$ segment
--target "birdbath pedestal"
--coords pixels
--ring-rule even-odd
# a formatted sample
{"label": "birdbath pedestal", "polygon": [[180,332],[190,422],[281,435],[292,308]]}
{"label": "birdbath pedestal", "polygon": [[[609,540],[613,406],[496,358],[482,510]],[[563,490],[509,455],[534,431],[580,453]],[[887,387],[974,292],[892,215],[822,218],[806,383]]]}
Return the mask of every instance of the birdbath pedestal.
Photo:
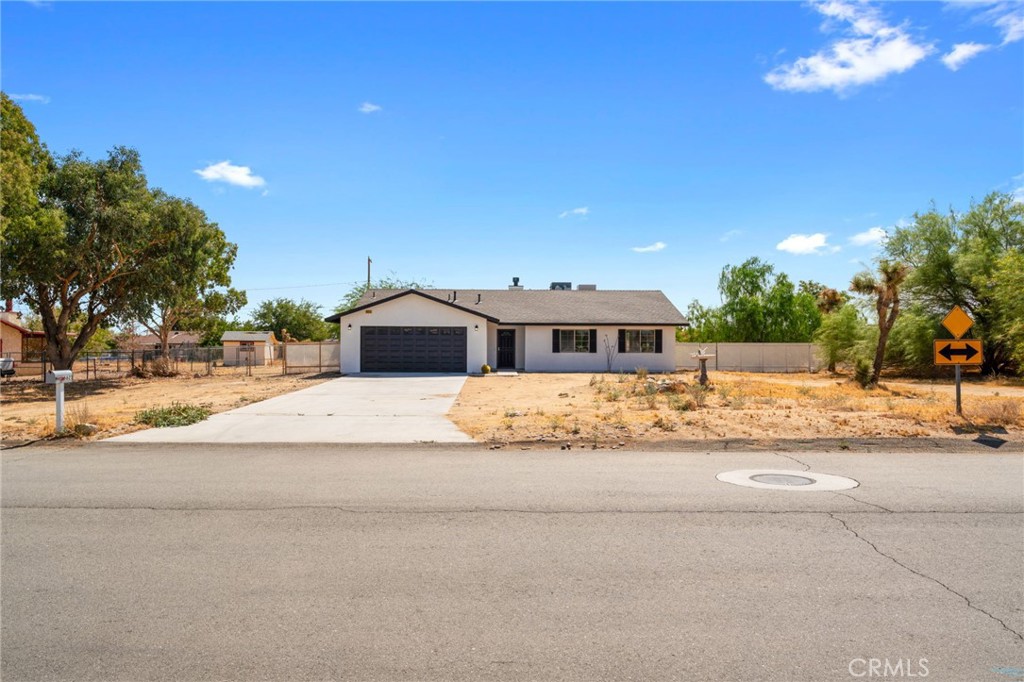
{"label": "birdbath pedestal", "polygon": [[707,360],[715,357],[715,355],[702,352],[698,352],[690,355],[699,361],[699,382],[701,386],[706,386],[708,382],[707,368],[706,366]]}

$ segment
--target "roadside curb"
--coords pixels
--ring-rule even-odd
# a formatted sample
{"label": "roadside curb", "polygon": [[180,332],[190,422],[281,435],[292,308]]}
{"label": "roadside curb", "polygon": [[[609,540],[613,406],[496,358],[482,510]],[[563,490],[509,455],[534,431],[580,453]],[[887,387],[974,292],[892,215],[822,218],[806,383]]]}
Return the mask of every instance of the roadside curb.
{"label": "roadside curb", "polygon": [[[596,448],[592,442],[565,440],[486,442],[346,443],[316,442],[290,443],[286,445],[293,449],[320,449],[328,447],[340,452],[355,451],[392,451],[396,449],[477,451],[510,450],[559,451],[569,443],[573,452],[600,450],[604,451],[617,450],[635,452],[833,452],[868,453],[874,452],[933,453],[937,451],[969,454],[994,452],[1012,454],[1024,453],[1024,442],[1008,441],[997,449],[967,439],[949,438],[877,438],[873,439],[798,439],[764,440],[737,439],[677,440],[653,442],[622,441],[622,446],[615,442],[598,442]],[[138,443],[99,440],[61,443],[65,447],[92,447],[106,449],[134,449],[140,447]],[[236,449],[241,446],[253,447],[260,444],[188,443],[189,447],[199,446],[213,450]],[[146,443],[146,448],[172,450],[180,448],[182,444],[168,443]],[[20,444],[16,447],[35,445],[41,448],[54,445],[51,440]],[[280,446],[286,444],[268,443],[267,445]],[[15,448],[5,445],[4,450]]]}

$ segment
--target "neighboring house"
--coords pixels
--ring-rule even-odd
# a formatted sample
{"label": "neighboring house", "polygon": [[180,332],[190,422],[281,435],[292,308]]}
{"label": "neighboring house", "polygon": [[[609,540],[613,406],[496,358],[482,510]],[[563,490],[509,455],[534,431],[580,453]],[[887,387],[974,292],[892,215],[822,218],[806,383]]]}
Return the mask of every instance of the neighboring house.
{"label": "neighboring house", "polygon": [[277,356],[277,342],[273,332],[267,331],[250,332],[228,331],[222,335],[221,340],[224,350],[224,365],[263,365],[273,363]]}
{"label": "neighboring house", "polygon": [[0,357],[10,357],[17,363],[26,362],[40,362],[45,353],[45,333],[41,331],[32,331],[21,324],[21,314],[14,311],[12,301],[7,301],[5,308],[0,314]]}
{"label": "neighboring house", "polygon": [[[124,341],[119,345],[125,350],[161,350],[161,344],[159,336],[152,334],[133,336]],[[169,339],[169,346],[171,349],[182,348],[192,348],[197,347],[201,339],[201,335],[192,333],[173,331]]]}
{"label": "neighboring house", "polygon": [[527,290],[515,283],[506,290],[369,290],[354,309],[324,319],[341,326],[341,372],[479,372],[485,363],[495,369],[511,369],[535,372],[589,372],[632,371],[641,366],[654,373],[675,371],[675,328],[688,325],[686,319],[661,291],[599,291],[594,285],[582,285],[574,291],[569,283],[555,283],[547,290]]}

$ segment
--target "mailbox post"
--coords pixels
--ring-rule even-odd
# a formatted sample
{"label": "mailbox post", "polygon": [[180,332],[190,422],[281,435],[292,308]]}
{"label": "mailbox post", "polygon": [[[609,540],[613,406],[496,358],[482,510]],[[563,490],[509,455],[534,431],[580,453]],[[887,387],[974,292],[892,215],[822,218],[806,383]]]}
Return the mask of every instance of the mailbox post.
{"label": "mailbox post", "polygon": [[48,384],[54,384],[56,392],[56,402],[55,429],[58,434],[63,433],[64,429],[64,385],[73,381],[73,372],[70,370],[53,370],[47,372],[45,382]]}

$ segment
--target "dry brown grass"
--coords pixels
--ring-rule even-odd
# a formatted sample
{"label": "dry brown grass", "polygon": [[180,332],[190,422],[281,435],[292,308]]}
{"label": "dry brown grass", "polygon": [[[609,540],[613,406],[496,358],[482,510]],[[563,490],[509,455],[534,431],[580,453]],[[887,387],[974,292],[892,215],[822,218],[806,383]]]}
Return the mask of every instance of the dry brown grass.
{"label": "dry brown grass", "polygon": [[[1013,387],[1002,387],[1003,395],[972,395],[965,398],[966,421],[955,416],[952,396],[936,385],[915,386],[903,384],[865,390],[846,379],[814,375],[759,375],[714,373],[712,389],[702,389],[690,372],[644,380],[632,375],[537,374],[508,377],[470,377],[450,415],[457,425],[478,440],[500,442],[550,440],[609,442],[734,438],[758,440],[832,438],[951,436],[950,426],[971,423],[1022,426],[1019,405],[1024,393]],[[1021,398],[1004,396],[1012,392]]]}
{"label": "dry brown grass", "polygon": [[[77,424],[90,423],[99,427],[100,431],[94,438],[102,438],[143,428],[133,422],[136,414],[141,410],[168,405],[174,402],[203,404],[216,413],[314,385],[331,378],[327,375],[281,375],[281,367],[255,367],[252,376],[233,370],[218,370],[212,375],[196,376],[192,375],[143,379],[130,377],[75,382],[66,386],[65,427],[70,430]],[[6,441],[31,439],[49,436],[54,432],[54,387],[37,381],[22,380],[0,384],[0,396],[2,439]]]}

